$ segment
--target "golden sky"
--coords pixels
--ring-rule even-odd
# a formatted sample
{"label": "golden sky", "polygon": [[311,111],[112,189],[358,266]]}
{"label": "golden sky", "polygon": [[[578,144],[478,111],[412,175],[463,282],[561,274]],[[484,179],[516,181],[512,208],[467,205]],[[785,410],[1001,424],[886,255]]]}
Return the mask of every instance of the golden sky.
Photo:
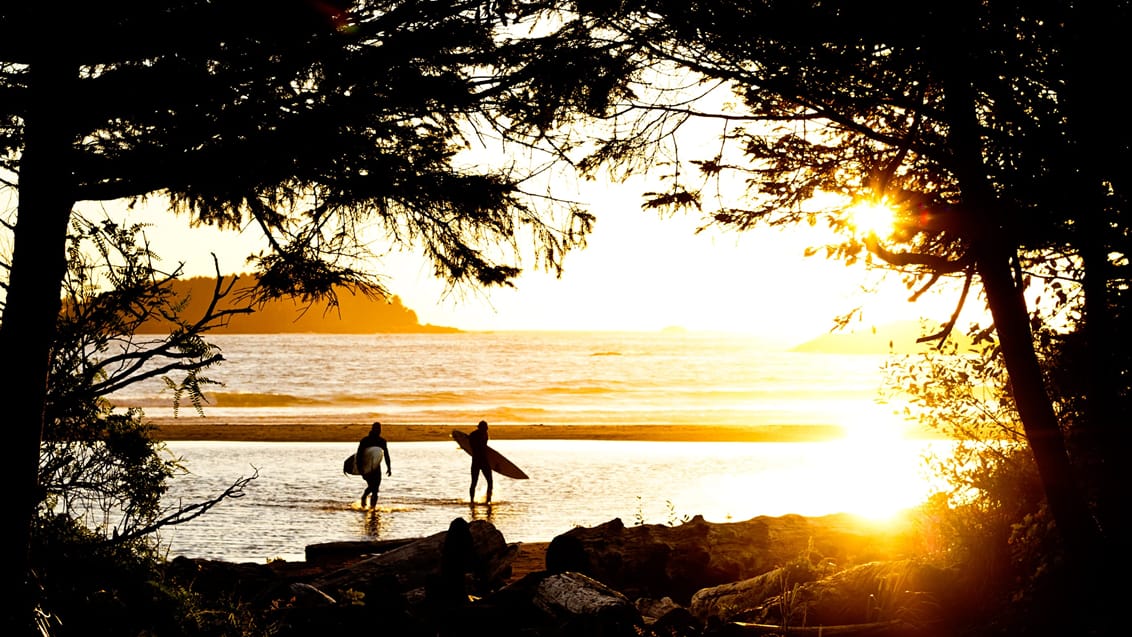
{"label": "golden sky", "polygon": [[[466,330],[608,330],[655,331],[674,326],[693,331],[719,331],[755,334],[786,348],[829,331],[836,316],[865,303],[864,327],[923,316],[944,321],[954,301],[908,303],[908,293],[894,277],[885,294],[867,295],[860,290],[869,275],[861,268],[802,254],[805,247],[823,243],[822,231],[800,226],[782,230],[762,229],[742,234],[715,230],[694,234],[698,220],[687,216],[663,218],[639,208],[639,190],[602,191],[597,223],[586,249],[567,254],[565,273],[559,280],[544,272],[529,271],[516,281],[517,288],[446,295],[443,284],[432,277],[430,265],[412,254],[387,257],[377,266],[389,275],[388,286],[418,315],[420,323],[455,327]],[[145,232],[166,269],[184,260],[186,276],[213,276],[210,252],[217,252],[224,274],[244,271],[246,254],[259,248],[255,242],[232,231],[188,227],[185,218],[172,216],[155,200],[150,209],[131,212],[128,220],[154,224]]]}

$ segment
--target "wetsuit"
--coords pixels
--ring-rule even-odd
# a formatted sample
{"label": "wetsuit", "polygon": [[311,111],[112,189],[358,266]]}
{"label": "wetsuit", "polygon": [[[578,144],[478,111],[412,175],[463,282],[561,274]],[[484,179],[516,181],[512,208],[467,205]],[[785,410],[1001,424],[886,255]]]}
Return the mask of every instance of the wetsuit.
{"label": "wetsuit", "polygon": [[482,472],[487,486],[486,501],[490,505],[493,488],[493,477],[488,458],[487,447],[489,437],[486,425],[484,425],[469,434],[469,441],[472,449],[471,478],[471,484],[469,492],[469,502],[474,502],[474,496],[479,476]]}
{"label": "wetsuit", "polygon": [[[391,462],[388,450],[387,441],[380,435],[379,430],[371,430],[359,443],[355,458],[359,473],[362,469],[362,463],[367,449],[373,447],[381,448],[383,457],[387,467],[387,475],[391,475]],[[382,480],[380,463],[369,472],[362,475],[367,484],[362,496],[361,501],[363,507],[367,505],[367,497],[371,497],[372,503],[368,506],[376,507],[380,485]]]}

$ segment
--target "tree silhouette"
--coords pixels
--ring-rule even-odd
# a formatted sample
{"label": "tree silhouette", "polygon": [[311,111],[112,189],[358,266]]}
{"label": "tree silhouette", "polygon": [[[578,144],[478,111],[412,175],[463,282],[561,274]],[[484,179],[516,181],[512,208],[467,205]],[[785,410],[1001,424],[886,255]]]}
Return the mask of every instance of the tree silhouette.
{"label": "tree silhouette", "polygon": [[[1127,360],[1116,360],[1113,351],[1128,351],[1127,330],[1114,330],[1126,287],[1128,167],[1132,145],[1125,127],[1109,127],[1103,120],[1108,109],[1103,77],[1092,71],[1119,58],[1117,47],[1128,23],[1128,3],[1047,3],[1039,7],[1002,2],[936,3],[690,1],[621,2],[615,10],[590,6],[586,18],[636,53],[634,64],[659,71],[676,68],[701,95],[699,100],[640,101],[624,105],[620,128],[593,154],[594,165],[652,158],[676,138],[673,132],[695,118],[720,122],[718,151],[691,158],[671,153],[668,189],[648,194],[647,204],[660,210],[704,207],[708,221],[742,230],[760,224],[827,223],[851,233],[850,203],[879,199],[900,209],[902,224],[893,236],[858,235],[828,249],[830,255],[852,261],[863,259],[901,271],[914,297],[949,275],[965,281],[957,306],[963,306],[974,283],[980,286],[993,320],[992,329],[1009,373],[1011,390],[1059,532],[1077,566],[1091,564],[1106,551],[1102,540],[1123,537],[1119,484],[1127,484],[1118,455],[1129,410]],[[1073,423],[1079,438],[1090,446],[1078,461],[1097,459],[1107,468],[1094,510],[1072,463],[1064,430],[1044,385],[1025,291],[1043,286],[1043,297],[1068,311],[1071,323],[1081,331],[1088,364],[1087,420]],[[728,177],[743,185],[745,198],[720,195]],[[812,200],[820,193],[838,201],[819,210]],[[939,337],[954,328],[955,316],[945,319]],[[659,145],[644,146],[642,134]]]}
{"label": "tree silhouette", "polygon": [[[153,427],[138,408],[120,409],[106,397],[117,390],[158,377],[174,397],[174,407],[188,402],[200,412],[209,368],[224,360],[219,349],[204,341],[203,335],[252,310],[246,306],[224,307],[236,279],[212,278],[199,306],[191,309],[171,286],[177,275],[159,274],[154,267],[154,256],[141,241],[141,226],[122,226],[108,221],[96,224],[76,215],[68,239],[68,268],[63,287],[63,307],[57,323],[45,409],[45,428],[39,456],[39,500],[31,543],[32,566],[41,592],[35,608],[41,634],[54,634],[84,617],[98,622],[104,632],[137,632],[146,620],[130,611],[122,623],[93,611],[89,604],[92,594],[130,597],[134,577],[150,578],[131,569],[149,564],[162,552],[155,532],[199,517],[226,499],[240,497],[255,476],[238,478],[226,490],[207,500],[187,503],[165,499],[170,479],[186,470],[152,434]],[[136,328],[156,316],[165,321],[165,331],[144,338]]]}
{"label": "tree silhouette", "polygon": [[64,6],[20,3],[0,8],[0,180],[18,194],[18,208],[5,220],[11,236],[0,343],[4,352],[20,352],[18,372],[8,376],[1,391],[9,425],[4,461],[12,474],[13,538],[4,544],[8,590],[21,591],[20,603],[8,604],[5,618],[21,633],[28,627],[27,530],[38,498],[37,461],[43,432],[45,388],[66,260],[64,252],[68,223],[77,202],[164,198],[172,211],[224,229],[258,225],[269,245],[251,259],[259,282],[256,301],[289,294],[306,302],[330,299],[341,284],[377,297],[389,295],[377,274],[367,269],[369,231],[376,230],[386,246],[415,246],[431,259],[437,276],[453,285],[508,286],[520,271],[520,242],[530,240],[537,266],[559,271],[563,253],[581,244],[593,218],[565,202],[529,197],[523,181],[545,166],[493,165],[462,160],[457,154],[478,138],[509,139],[534,151],[556,123],[580,112],[601,112],[614,88],[599,81],[620,68],[606,53],[553,17],[533,36],[518,28],[545,14],[543,3],[274,0],[68,3]]}

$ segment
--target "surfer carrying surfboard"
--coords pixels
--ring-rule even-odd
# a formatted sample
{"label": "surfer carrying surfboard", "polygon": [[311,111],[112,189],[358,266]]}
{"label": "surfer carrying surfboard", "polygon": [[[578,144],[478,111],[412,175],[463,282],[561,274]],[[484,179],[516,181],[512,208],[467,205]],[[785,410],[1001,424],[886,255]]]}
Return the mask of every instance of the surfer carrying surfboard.
{"label": "surfer carrying surfboard", "polygon": [[391,476],[391,462],[387,442],[381,434],[381,422],[374,422],[369,433],[360,440],[355,458],[358,473],[363,477],[367,485],[361,497],[361,503],[363,507],[367,507],[367,497],[371,498],[370,508],[376,508],[381,480],[381,463],[384,458],[387,468],[386,475]]}
{"label": "surfer carrying surfboard", "polygon": [[475,493],[480,473],[484,476],[486,483],[486,497],[485,502],[490,505],[492,496],[493,480],[488,454],[488,424],[482,420],[478,424],[476,430],[469,433],[469,440],[471,448],[471,484],[469,492],[469,502],[474,505],[475,499]]}

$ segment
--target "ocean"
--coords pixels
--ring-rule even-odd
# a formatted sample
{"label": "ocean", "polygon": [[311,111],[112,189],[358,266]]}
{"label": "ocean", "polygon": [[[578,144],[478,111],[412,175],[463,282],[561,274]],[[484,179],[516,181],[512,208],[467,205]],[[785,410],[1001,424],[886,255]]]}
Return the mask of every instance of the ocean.
{"label": "ocean", "polygon": [[[494,424],[574,424],[779,425],[834,424],[855,427],[870,421],[879,426],[893,426],[890,410],[875,404],[883,355],[806,353],[769,350],[753,337],[716,334],[676,333],[613,333],[472,332],[451,334],[324,335],[320,334],[218,335],[208,339],[220,347],[226,360],[205,375],[224,384],[207,389],[206,415],[211,419],[248,418],[310,423],[366,423],[376,420],[389,423],[473,425],[483,418]],[[172,416],[171,397],[159,378],[111,396],[116,403],[142,406],[151,417]],[[191,405],[182,405],[179,417],[194,417]]]}
{"label": "ocean", "polygon": [[[676,523],[699,514],[711,521],[738,521],[761,515],[852,513],[881,518],[921,502],[941,486],[924,475],[921,457],[927,452],[946,453],[946,443],[902,436],[910,428],[876,399],[884,356],[772,351],[750,337],[683,333],[535,333],[514,332],[414,335],[223,335],[211,337],[227,359],[207,376],[224,384],[208,390],[207,419],[307,423],[312,427],[343,423],[442,424],[470,431],[481,418],[493,424],[641,424],[777,426],[835,425],[845,429],[846,438],[825,442],[753,443],[497,440],[492,444],[531,476],[527,481],[496,476],[493,506],[468,505],[469,459],[454,442],[389,442],[394,475],[384,478],[377,510],[361,509],[362,479],[341,473],[342,461],[354,448],[347,443],[169,442],[169,452],[182,460],[189,473],[174,480],[164,500],[169,506],[212,498],[240,477],[257,475],[241,498],[229,499],[195,520],[163,530],[160,537],[168,555],[237,561],[303,560],[307,545],[326,542],[417,537],[444,531],[454,517],[491,520],[510,542],[546,541],[576,526],[594,526],[618,517],[626,524]],[[119,405],[138,405],[150,416],[171,416],[170,398],[158,380],[111,397]],[[190,405],[181,407],[180,418],[197,418]]]}

